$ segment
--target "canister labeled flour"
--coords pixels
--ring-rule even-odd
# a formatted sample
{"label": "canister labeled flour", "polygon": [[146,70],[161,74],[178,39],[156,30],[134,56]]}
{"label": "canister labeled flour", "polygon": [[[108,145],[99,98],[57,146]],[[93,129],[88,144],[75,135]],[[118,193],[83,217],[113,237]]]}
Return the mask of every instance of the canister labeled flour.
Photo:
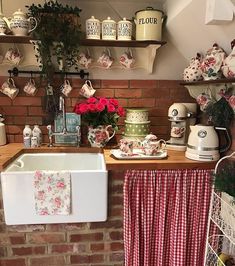
{"label": "canister labeled flour", "polygon": [[100,21],[93,16],[91,16],[91,18],[86,20],[86,38],[89,39],[100,39]]}
{"label": "canister labeled flour", "polygon": [[135,21],[136,25],[136,40],[152,40],[161,41],[162,33],[162,23],[165,17],[163,11],[155,9],[152,8],[152,7],[148,7],[144,10],[140,10],[135,13],[136,17]]}
{"label": "canister labeled flour", "polygon": [[116,40],[116,22],[109,17],[107,19],[102,21],[102,39],[105,40]]}
{"label": "canister labeled flour", "polygon": [[117,28],[118,40],[131,40],[132,34],[132,23],[129,21],[125,19],[127,18],[123,18],[123,20],[119,21],[118,24]]}

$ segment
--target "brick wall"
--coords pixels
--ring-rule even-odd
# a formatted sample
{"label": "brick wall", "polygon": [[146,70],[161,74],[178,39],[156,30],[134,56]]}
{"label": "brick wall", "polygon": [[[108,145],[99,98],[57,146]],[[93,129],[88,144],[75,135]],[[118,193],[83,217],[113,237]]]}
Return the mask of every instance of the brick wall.
{"label": "brick wall", "polygon": [[115,266],[122,266],[124,257],[123,252],[123,236],[122,232],[123,214],[123,203],[122,190],[123,178],[124,172],[109,172],[109,178],[108,219],[106,222],[84,223],[62,224],[32,225],[27,225],[7,226],[4,222],[4,216],[2,202],[0,199],[0,266],[58,266],[73,265],[86,266],[90,265]]}
{"label": "brick wall", "polygon": [[[114,97],[119,99],[120,104],[124,107],[147,107],[150,109],[151,131],[159,137],[167,139],[169,135],[169,128],[170,124],[167,118],[167,111],[169,106],[175,102],[196,102],[189,95],[187,89],[179,85],[179,81],[156,80],[92,80],[93,85],[96,90],[96,96]],[[43,141],[48,143],[46,126],[49,122],[48,117],[44,110],[46,100],[45,97],[45,84],[39,87],[39,90],[36,96],[32,97],[28,96],[23,92],[23,88],[29,78],[16,77],[18,78],[14,78],[16,86],[20,89],[20,93],[13,101],[8,97],[0,93],[0,113],[4,114],[6,118],[5,125],[6,123],[7,136],[8,142],[22,142],[22,132],[25,124],[29,124],[31,125],[38,124],[40,125],[44,135]],[[79,97],[79,89],[84,81],[77,79],[72,79],[71,83],[74,89],[66,100],[67,112],[72,111],[76,102],[84,100],[84,98]],[[125,117],[119,120],[120,129],[117,135],[119,138],[124,129],[124,123]],[[53,88],[58,88],[62,83],[62,81],[57,80]],[[0,77],[0,85],[8,78],[6,77]],[[86,138],[84,138],[85,143]]]}
{"label": "brick wall", "polygon": [[[0,266],[30,266],[73,265],[86,266],[88,265],[119,266],[123,265],[123,242],[122,237],[123,207],[122,184],[124,173],[116,171],[109,173],[109,202],[108,221],[100,223],[86,223],[64,224],[8,226],[4,223],[4,215],[2,203],[0,199]],[[119,99],[120,104],[124,107],[148,107],[150,111],[151,131],[159,137],[167,139],[169,135],[169,122],[167,119],[167,111],[169,106],[174,102],[194,102],[184,87],[178,85],[178,81],[156,80],[93,80],[92,82],[98,96],[114,97]],[[40,86],[39,90],[36,96],[32,97],[27,96],[23,91],[23,87],[29,78],[16,77],[14,82],[20,90],[19,95],[12,101],[6,96],[0,93],[0,100],[1,112],[6,116],[6,126],[8,142],[22,142],[22,131],[25,124],[39,124],[44,134],[44,142],[48,142],[46,126],[48,122],[48,115],[44,112],[45,94],[44,85]],[[67,111],[72,111],[73,107],[77,101],[81,101],[84,99],[79,97],[78,90],[84,82],[78,79],[72,79],[71,83],[74,89],[66,100]],[[117,135],[119,139],[124,128],[124,117],[120,121],[120,129]],[[7,77],[0,77],[0,84],[4,83]],[[54,87],[58,87],[62,82],[57,80]]]}
{"label": "brick wall", "polygon": [[[115,266],[119,266],[123,265],[123,238],[122,234],[123,212],[123,198],[122,189],[124,172],[120,171],[109,172],[109,193],[108,218],[107,222],[89,223],[57,224],[37,225],[7,226],[4,221],[4,215],[1,194],[0,195],[0,266],[48,266],[73,265],[86,266],[90,265]],[[120,103],[123,107],[148,107],[150,111],[151,131],[161,138],[168,139],[170,122],[167,119],[167,111],[169,106],[174,102],[196,102],[189,95],[187,89],[178,85],[179,81],[155,80],[92,80],[93,86],[97,89],[96,96],[114,97],[119,99]],[[32,97],[27,96],[23,91],[23,86],[29,79],[19,77],[14,79],[16,84],[20,89],[20,93],[13,102],[6,96],[0,93],[0,113],[4,114],[6,118],[5,122],[6,126],[8,142],[22,142],[22,131],[25,124],[39,124],[43,131],[44,135],[44,142],[48,142],[46,126],[48,122],[48,115],[44,112],[45,96],[45,84],[40,87],[36,96]],[[78,79],[71,80],[71,83],[74,88],[66,102],[67,111],[72,111],[73,107],[77,101],[81,101],[84,99],[79,97],[78,90],[84,82]],[[120,121],[119,139],[124,128],[124,117]],[[62,82],[58,79],[53,87],[58,87]],[[4,83],[7,77],[0,77],[0,84]],[[235,125],[232,130],[235,139]],[[233,141],[233,151],[235,148],[235,141]],[[85,143],[85,135],[83,140]]]}

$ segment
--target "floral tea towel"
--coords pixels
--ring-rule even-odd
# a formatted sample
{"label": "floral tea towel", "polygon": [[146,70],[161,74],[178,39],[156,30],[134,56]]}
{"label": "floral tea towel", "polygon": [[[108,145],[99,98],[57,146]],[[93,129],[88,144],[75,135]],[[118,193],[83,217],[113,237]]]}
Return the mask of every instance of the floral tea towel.
{"label": "floral tea towel", "polygon": [[35,209],[37,215],[69,215],[71,211],[71,187],[70,189],[71,181],[71,176],[69,172],[65,172],[47,171],[36,171],[34,175],[34,187]]}

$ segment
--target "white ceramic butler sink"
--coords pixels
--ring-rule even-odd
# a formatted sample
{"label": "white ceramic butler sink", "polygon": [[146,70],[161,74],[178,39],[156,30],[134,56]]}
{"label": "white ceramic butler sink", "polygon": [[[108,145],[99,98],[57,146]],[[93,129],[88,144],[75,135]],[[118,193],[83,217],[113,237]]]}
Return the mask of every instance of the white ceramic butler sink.
{"label": "white ceramic butler sink", "polygon": [[[27,153],[20,156],[7,167],[1,174],[1,178],[3,198],[4,209],[6,224],[10,225],[17,224],[32,224],[55,223],[65,223],[103,221],[107,220],[107,172],[103,154],[99,153]],[[55,171],[69,171],[71,174],[71,214],[67,215],[38,215],[35,213],[34,190],[33,184],[34,174],[36,170]]]}

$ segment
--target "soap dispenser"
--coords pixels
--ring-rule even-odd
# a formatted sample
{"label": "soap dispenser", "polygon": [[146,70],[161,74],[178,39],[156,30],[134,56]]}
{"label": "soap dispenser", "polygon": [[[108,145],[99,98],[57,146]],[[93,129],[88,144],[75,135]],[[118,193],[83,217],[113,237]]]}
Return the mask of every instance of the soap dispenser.
{"label": "soap dispenser", "polygon": [[6,135],[5,124],[1,122],[5,121],[4,120],[3,116],[2,115],[1,113],[0,115],[0,146],[5,145],[6,143]]}

